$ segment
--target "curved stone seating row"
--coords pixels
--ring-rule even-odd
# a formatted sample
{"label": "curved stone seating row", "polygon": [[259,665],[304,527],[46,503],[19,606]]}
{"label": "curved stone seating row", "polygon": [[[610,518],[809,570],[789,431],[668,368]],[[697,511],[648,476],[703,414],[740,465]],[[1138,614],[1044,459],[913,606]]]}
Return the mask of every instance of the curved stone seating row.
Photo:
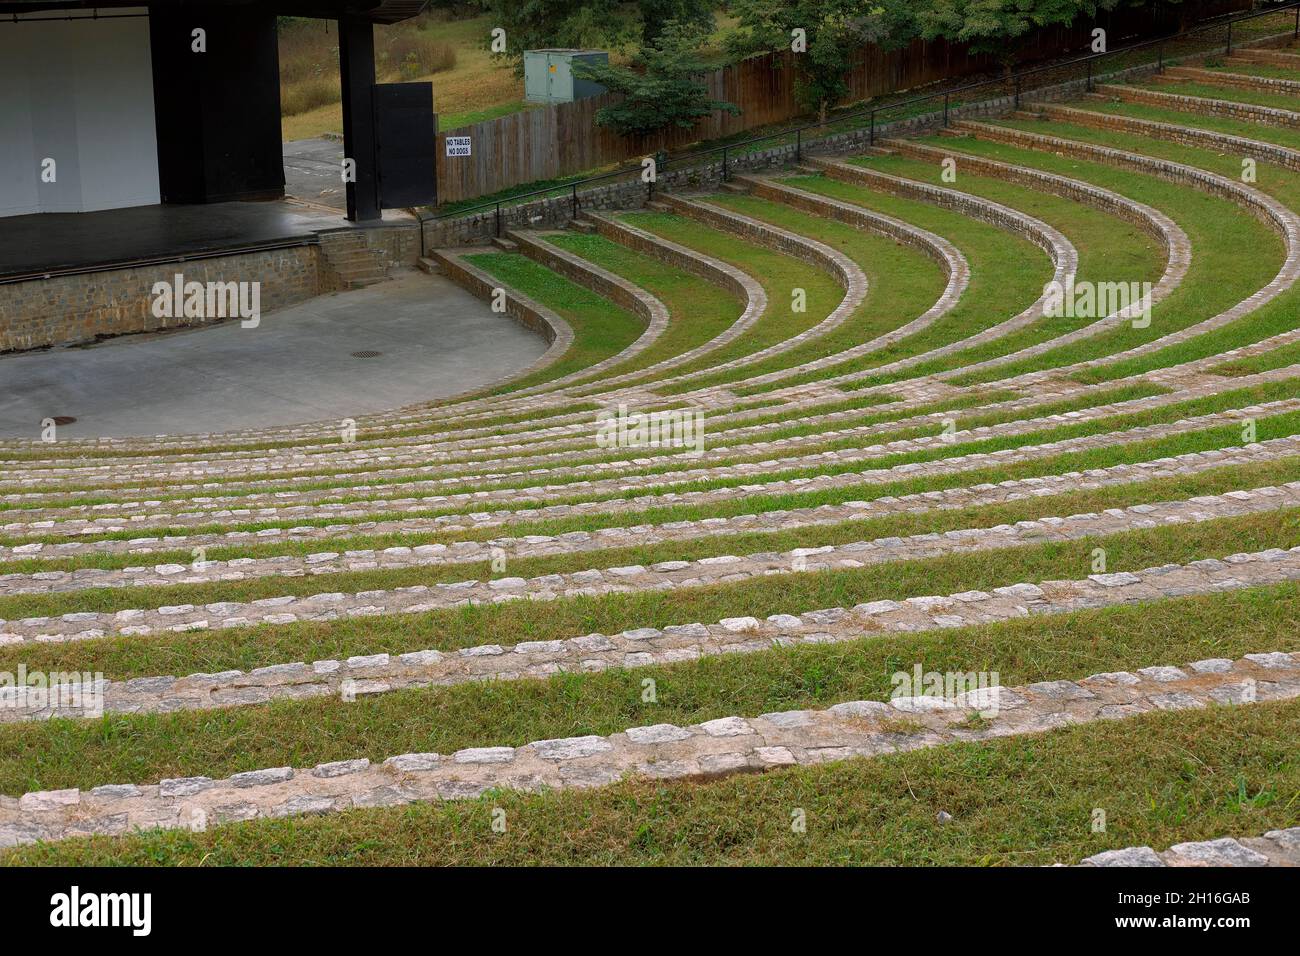
{"label": "curved stone seating row", "polygon": [[[459,501],[513,500],[538,491],[564,494],[579,491],[585,494],[628,491],[638,487],[662,486],[704,480],[722,480],[824,464],[866,461],[886,455],[921,451],[958,443],[964,434],[954,430],[951,438],[939,434],[877,444],[727,464],[715,464],[607,478],[582,479],[565,484],[533,485],[526,488],[483,489],[469,496],[443,495],[435,500],[442,504]],[[977,427],[965,433],[967,437],[980,438],[1029,433],[1108,416],[1131,410],[1145,410],[1187,399],[1192,392],[1145,397],[1124,402],[1095,405],[1089,414],[1080,411]],[[166,501],[72,505],[64,508],[13,508],[7,514],[27,520],[6,522],[2,529],[8,533],[47,521],[73,518],[78,514],[114,512],[109,521],[136,521],[139,513],[148,510],[151,518],[167,516]],[[170,512],[179,520],[208,520],[204,515],[228,516],[229,508],[213,509],[211,505],[237,503],[251,504],[270,499],[282,505],[292,498],[318,504],[337,492],[279,492],[235,497],[206,496],[191,500],[179,499],[170,503],[175,508],[206,506],[201,512]],[[1290,411],[1296,398],[1263,403],[1229,413],[1215,413],[1182,420],[1181,424],[1218,421],[1226,414],[1257,417]],[[1275,369],[1237,380],[1242,386],[1292,378],[1292,369]],[[418,484],[422,490],[448,490],[470,479],[457,477]],[[786,438],[754,448],[763,453],[804,442]],[[346,490],[350,496],[384,489],[380,486],[355,486]],[[1203,393],[1212,394],[1218,390],[1218,382],[1202,386]],[[536,470],[517,474],[521,478],[535,476]],[[683,458],[687,464],[698,459]],[[1158,429],[1172,426],[1144,426]]]}
{"label": "curved stone seating row", "polygon": [[1043,151],[1147,171],[1175,182],[1227,197],[1254,211],[1275,227],[1284,239],[1286,255],[1280,271],[1266,286],[1219,315],[1126,350],[1046,372],[1031,373],[1020,380],[1055,376],[1087,368],[1103,366],[1160,350],[1222,327],[1255,311],[1290,290],[1300,276],[1300,216],[1262,191],[1219,175],[1182,164],[1156,159],[1101,146],[1009,128],[962,121],[960,127],[982,138]]}
{"label": "curved stone seating row", "polygon": [[1192,841],[1175,844],[1159,854],[1149,846],[1133,847],[1105,851],[1083,859],[1079,866],[1098,867],[1234,867],[1300,866],[1300,827],[1266,831],[1262,836],[1240,839],[1225,837],[1203,841]]}
{"label": "curved stone seating row", "polygon": [[1232,555],[1228,561],[1211,560],[1114,574],[1095,574],[1085,579],[1018,583],[985,591],[923,596],[793,614],[775,614],[762,621],[752,618],[729,618],[707,625],[698,622],[511,645],[477,645],[454,651],[422,650],[395,655],[385,654],[269,665],[246,672],[240,670],[98,682],[99,697],[89,704],[85,695],[71,688],[54,700],[43,689],[0,688],[0,723],[65,718],[92,718],[104,713],[153,713],[245,707],[274,701],[329,697],[352,698],[409,689],[490,680],[546,679],[557,673],[668,665],[714,656],[762,652],[774,648],[887,639],[889,635],[1015,620],[1026,615],[1055,615],[1175,597],[1205,595],[1300,580],[1300,568],[1294,551]]}
{"label": "curved stone seating row", "polygon": [[[712,557],[653,566],[670,577],[661,580],[640,572],[620,575],[640,587],[658,589],[666,581],[681,587],[683,577],[694,585],[709,584],[723,576],[784,573],[785,569],[799,570],[797,558],[849,565],[920,559],[969,550],[1010,547],[1045,539],[1066,540],[1145,527],[1201,521],[1300,506],[1300,484],[1296,490],[1266,486],[1238,493],[1236,497],[1199,496],[1188,501],[1147,503],[1097,514],[1052,517],[992,528],[964,528],[947,532],[796,550],[788,554]],[[82,571],[0,575],[0,596],[35,594],[67,594],[91,588],[163,588],[271,577],[322,577],[319,588],[329,588],[328,575],[357,571],[441,568],[491,559],[491,547],[455,548],[441,544],[350,553],[322,552],[312,554],[132,567],[118,570],[86,569]],[[650,529],[633,534],[598,535],[515,544],[505,557],[527,558],[590,553],[597,558],[608,548],[650,545],[704,536],[713,540],[712,527],[702,524],[694,529]],[[465,581],[439,586],[453,592],[452,602],[490,600],[504,591],[513,597],[574,587],[575,575],[548,575],[507,589],[502,583],[509,578],[495,578],[484,583]],[[858,520],[860,509],[846,505],[822,510],[818,521],[803,526]],[[226,615],[256,621],[256,611],[231,606]],[[26,630],[10,630],[4,637],[28,635],[43,624],[19,624]],[[770,530],[786,530],[801,524],[784,517]],[[372,606],[385,601],[378,591],[366,595]],[[117,615],[105,614],[88,623],[98,627]],[[261,605],[284,613],[284,604]],[[674,534],[679,530],[693,530],[693,535]],[[725,537],[716,544],[719,550],[726,547]],[[75,624],[87,623],[79,613]],[[614,573],[605,568],[603,579]]]}
{"label": "curved stone seating row", "polygon": [[[1229,413],[1201,416],[1171,425],[1147,426],[990,452],[976,452],[949,459],[859,471],[845,470],[798,478],[765,478],[756,470],[748,474],[756,480],[745,484],[694,491],[673,491],[674,482],[651,485],[636,500],[644,506],[653,502],[700,505],[740,499],[756,494],[778,494],[790,491],[809,492],[930,477],[1031,462],[1071,452],[1106,448],[1174,437],[1226,425],[1240,427],[1244,419],[1290,409],[1292,405],[1271,405]],[[221,522],[257,525],[266,521],[338,520],[348,518],[371,520],[381,515],[423,514],[461,501],[480,507],[495,503],[546,505],[548,501],[571,499],[572,495],[547,495],[544,489],[520,489],[507,494],[467,496],[441,496],[434,499],[408,499],[391,503],[382,510],[341,506],[235,509],[214,512],[162,513],[123,518],[101,518],[89,521],[10,523],[8,532],[38,531],[44,535],[82,535],[202,527]],[[680,484],[694,484],[689,478]]]}
{"label": "curved stone seating row", "polygon": [[1142,87],[1122,86],[1104,84],[1097,87],[1097,96],[1114,98],[1126,102],[1153,106],[1185,112],[1236,119],[1285,128],[1300,128],[1300,112],[1226,99],[1217,99],[1166,92]]}
{"label": "curved stone seating row", "polygon": [[1156,77],[1157,82],[1164,82],[1166,77],[1172,82],[1194,82],[1231,87],[1241,89],[1292,94],[1300,93],[1300,79],[1291,79],[1280,77],[1238,73],[1181,66],[1167,68],[1164,74]]}
{"label": "curved stone seating row", "polygon": [[[954,700],[923,696],[843,702],[822,710],[795,710],[748,717],[728,716],[685,727],[661,724],[630,728],[618,734],[532,741],[520,747],[498,746],[467,748],[451,754],[413,753],[389,757],[377,766],[363,758],[321,764],[311,768],[276,767],[245,772],[220,780],[202,776],[166,779],[156,784],[111,784],[93,788],[30,792],[18,797],[0,797],[0,847],[95,834],[118,834],[145,828],[205,830],[211,824],[476,797],[490,790],[551,790],[608,785],[633,775],[660,780],[716,778],[740,772],[758,772],[1026,734],[1102,720],[1137,719],[1147,713],[1220,705],[1246,707],[1300,697],[1300,657],[1282,653],[1256,653],[1237,660],[1207,659],[1183,665],[1096,674],[1079,681],[1048,681],[1011,688],[975,689]],[[972,714],[984,719],[972,727]],[[907,728],[896,726],[906,716]]]}
{"label": "curved stone seating row", "polygon": [[[1300,456],[1300,436],[1290,436],[1208,452],[1193,452],[1154,460],[1065,473],[874,499],[691,521],[679,521],[652,526],[612,527],[590,532],[469,539],[428,546],[425,552],[485,561],[496,547],[517,558],[530,546],[541,545],[538,554],[550,553],[545,546],[557,541],[586,542],[600,538],[613,547],[623,535],[635,541],[656,530],[666,534],[663,540],[824,525],[846,520],[863,520],[891,514],[951,510],[1188,475],[1235,465],[1256,464]],[[57,559],[96,554],[150,555],[197,548],[236,547],[259,543],[319,541],[344,542],[355,536],[471,532],[510,527],[519,523],[592,514],[589,504],[413,518],[330,525],[155,537],[81,539],[67,542],[34,542],[13,547],[0,545],[0,571],[6,562],[40,559]],[[681,496],[671,495],[617,499],[601,503],[601,514],[611,515],[671,503]],[[400,548],[397,553],[415,552],[417,548]]]}
{"label": "curved stone seating row", "polygon": [[1102,111],[1048,103],[1028,107],[1048,119],[1099,129],[1130,133],[1199,148],[1233,152],[1243,156],[1274,163],[1292,170],[1300,170],[1300,150],[1236,135],[1190,126],[1137,118]]}

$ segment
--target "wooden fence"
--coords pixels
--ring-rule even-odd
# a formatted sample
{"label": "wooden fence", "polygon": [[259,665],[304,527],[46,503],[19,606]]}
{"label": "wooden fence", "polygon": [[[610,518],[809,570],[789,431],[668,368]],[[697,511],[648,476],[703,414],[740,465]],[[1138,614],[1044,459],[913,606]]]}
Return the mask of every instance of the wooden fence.
{"label": "wooden fence", "polygon": [[[622,137],[596,125],[596,111],[618,99],[614,93],[568,103],[540,106],[439,134],[437,146],[438,195],[441,203],[472,199],[514,186],[569,176],[666,150],[677,150],[692,144],[794,119],[803,112],[796,100],[792,54],[787,52],[749,58],[709,74],[705,79],[711,98],[735,103],[742,111],[738,116],[718,111],[688,129],[670,129],[650,136]],[[999,70],[1001,65],[993,56],[973,54],[962,44],[917,40],[905,48],[889,51],[872,46],[861,49],[847,78],[849,89],[846,104],[954,78]],[[1110,47],[1177,29],[1179,10],[1153,4],[1144,7],[1124,9],[1098,21],[1107,28]],[[1018,51],[1022,62],[1087,52],[1094,23],[1046,29]],[[1213,0],[1194,8],[1201,19],[1250,7],[1250,0]],[[447,136],[471,137],[471,156],[447,157],[445,143]]]}

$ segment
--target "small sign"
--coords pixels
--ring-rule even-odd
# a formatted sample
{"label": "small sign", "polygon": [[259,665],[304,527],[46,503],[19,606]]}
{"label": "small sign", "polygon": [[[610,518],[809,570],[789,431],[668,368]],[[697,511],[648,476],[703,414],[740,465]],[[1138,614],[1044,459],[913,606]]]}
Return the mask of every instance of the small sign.
{"label": "small sign", "polygon": [[447,157],[467,157],[471,155],[471,136],[448,136],[445,140]]}

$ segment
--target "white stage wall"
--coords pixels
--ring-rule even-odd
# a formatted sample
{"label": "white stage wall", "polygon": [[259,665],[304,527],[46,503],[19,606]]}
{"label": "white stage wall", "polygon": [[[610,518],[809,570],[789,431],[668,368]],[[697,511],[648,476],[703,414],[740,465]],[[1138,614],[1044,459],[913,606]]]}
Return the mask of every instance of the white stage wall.
{"label": "white stage wall", "polygon": [[[108,18],[110,14],[143,13],[144,9],[105,10],[103,19],[93,19],[90,11],[72,11],[73,20],[34,20],[52,13],[32,14],[26,23],[0,19],[0,217],[43,212],[78,212],[153,204],[160,202],[148,18]],[[41,182],[42,161],[55,159],[55,183]]]}

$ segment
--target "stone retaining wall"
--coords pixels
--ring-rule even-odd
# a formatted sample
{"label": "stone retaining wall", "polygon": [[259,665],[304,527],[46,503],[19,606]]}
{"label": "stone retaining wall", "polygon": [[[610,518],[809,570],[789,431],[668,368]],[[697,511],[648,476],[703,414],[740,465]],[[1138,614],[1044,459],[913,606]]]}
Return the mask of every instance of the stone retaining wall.
{"label": "stone retaining wall", "polygon": [[[99,338],[208,324],[228,320],[201,318],[156,318],[152,313],[153,287],[156,282],[172,283],[178,273],[188,282],[260,282],[260,309],[265,314],[337,289],[317,239],[313,237],[296,246],[165,263],[0,284],[0,353],[91,342]],[[391,266],[414,265],[419,255],[419,229],[412,224],[358,230],[370,247],[381,252]]]}
{"label": "stone retaining wall", "polygon": [[496,288],[504,288],[505,294],[506,315],[524,327],[542,336],[550,344],[547,352],[528,368],[520,372],[521,376],[546,366],[558,359],[569,347],[573,340],[573,332],[567,323],[551,310],[544,307],[529,298],[504,287],[485,272],[456,254],[435,250],[429,256],[453,281],[485,300],[491,300]]}
{"label": "stone retaining wall", "polygon": [[199,318],[157,319],[152,313],[152,288],[156,282],[172,283],[178,273],[187,281],[211,282],[261,282],[261,308],[263,312],[287,306],[321,294],[321,251],[315,243],[287,248],[116,270],[0,284],[0,352],[82,343],[105,337],[179,327],[208,324],[215,320]]}

